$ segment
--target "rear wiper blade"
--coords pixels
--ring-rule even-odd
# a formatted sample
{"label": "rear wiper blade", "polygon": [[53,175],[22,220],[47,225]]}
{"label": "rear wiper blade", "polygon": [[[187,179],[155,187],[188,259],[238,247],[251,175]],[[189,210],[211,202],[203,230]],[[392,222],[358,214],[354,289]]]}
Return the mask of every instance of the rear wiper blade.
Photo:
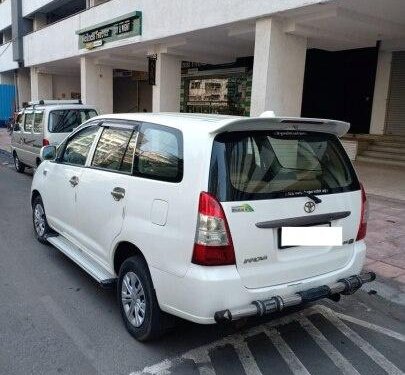
{"label": "rear wiper blade", "polygon": [[312,193],[307,192],[303,191],[302,194],[307,197],[314,201],[317,205],[318,204],[322,202],[322,200],[316,196]]}

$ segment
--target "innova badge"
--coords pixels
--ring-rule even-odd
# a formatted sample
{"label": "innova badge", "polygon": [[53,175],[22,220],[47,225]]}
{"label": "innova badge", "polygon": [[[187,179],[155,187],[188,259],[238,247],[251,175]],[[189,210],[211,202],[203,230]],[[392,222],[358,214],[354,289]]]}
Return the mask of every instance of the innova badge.
{"label": "innova badge", "polygon": [[306,213],[310,213],[314,212],[316,206],[314,202],[310,201],[309,201],[304,204],[304,210]]}
{"label": "innova badge", "polygon": [[254,209],[248,204],[242,204],[244,205],[237,206],[233,206],[232,208],[232,212],[254,212]]}

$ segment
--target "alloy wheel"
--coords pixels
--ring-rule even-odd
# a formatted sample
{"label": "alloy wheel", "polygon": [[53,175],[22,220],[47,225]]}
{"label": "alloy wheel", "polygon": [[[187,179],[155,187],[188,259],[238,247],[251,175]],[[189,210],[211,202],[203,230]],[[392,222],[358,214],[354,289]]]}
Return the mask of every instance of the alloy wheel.
{"label": "alloy wheel", "polygon": [[146,306],[145,294],[143,286],[140,280],[134,272],[130,271],[125,274],[123,278],[121,290],[121,298],[124,310],[127,318],[130,323],[137,328],[141,326],[145,320]]}
{"label": "alloy wheel", "polygon": [[34,209],[34,224],[35,230],[38,236],[40,237],[44,236],[46,223],[45,218],[45,213],[43,208],[41,204],[36,204],[35,208]]}

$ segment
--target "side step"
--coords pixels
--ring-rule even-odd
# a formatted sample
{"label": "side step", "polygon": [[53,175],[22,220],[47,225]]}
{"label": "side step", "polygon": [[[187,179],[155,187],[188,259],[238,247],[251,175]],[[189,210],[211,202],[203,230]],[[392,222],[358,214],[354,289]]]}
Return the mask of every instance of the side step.
{"label": "side step", "polygon": [[47,241],[50,243],[72,260],[83,269],[104,287],[109,288],[115,285],[116,277],[101,266],[97,263],[89,256],[78,247],[74,244],[61,235],[56,236],[47,237]]}

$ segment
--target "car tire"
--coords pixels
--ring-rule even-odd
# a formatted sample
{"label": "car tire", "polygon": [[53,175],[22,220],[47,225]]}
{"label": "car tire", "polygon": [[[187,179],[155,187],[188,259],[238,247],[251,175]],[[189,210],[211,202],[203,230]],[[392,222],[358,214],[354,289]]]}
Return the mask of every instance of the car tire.
{"label": "car tire", "polygon": [[143,342],[158,338],[170,328],[172,317],[160,310],[156,295],[148,267],[144,259],[140,256],[133,256],[124,261],[120,269],[117,287],[117,296],[121,314],[128,332],[139,341]]}
{"label": "car tire", "polygon": [[42,199],[39,195],[33,200],[32,209],[32,214],[33,224],[35,235],[38,241],[42,243],[47,244],[47,237],[52,231],[48,224]]}
{"label": "car tire", "polygon": [[22,163],[18,157],[17,153],[14,153],[13,157],[14,161],[14,165],[17,172],[20,173],[24,173],[26,165]]}

